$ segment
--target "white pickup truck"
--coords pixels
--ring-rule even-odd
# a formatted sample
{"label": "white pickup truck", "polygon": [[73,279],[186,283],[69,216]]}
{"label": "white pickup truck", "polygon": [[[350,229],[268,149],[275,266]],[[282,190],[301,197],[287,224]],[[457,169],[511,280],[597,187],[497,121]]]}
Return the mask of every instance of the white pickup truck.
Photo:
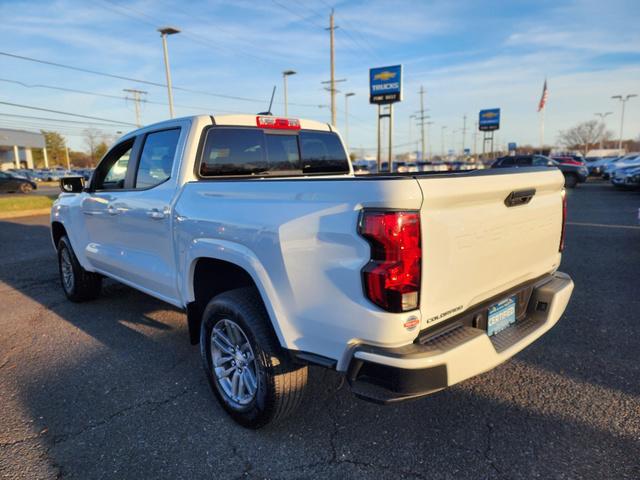
{"label": "white pickup truck", "polygon": [[559,270],[566,210],[561,171],[542,167],[451,172],[384,174],[355,177],[340,136],[331,125],[313,121],[262,116],[236,115],[232,116],[196,116],[161,122],[124,135],[105,155],[86,187],[82,178],[61,179],[62,192],[51,210],[51,233],[58,256],[62,288],[71,301],[91,300],[99,294],[103,277],[109,277],[185,310],[192,344],[199,343],[204,370],[221,405],[239,423],[253,429],[284,417],[300,403],[307,379],[308,364],[319,365],[343,373],[356,396],[381,403],[411,399],[432,393],[495,367],[536,340],[559,320],[572,294],[573,281]]}

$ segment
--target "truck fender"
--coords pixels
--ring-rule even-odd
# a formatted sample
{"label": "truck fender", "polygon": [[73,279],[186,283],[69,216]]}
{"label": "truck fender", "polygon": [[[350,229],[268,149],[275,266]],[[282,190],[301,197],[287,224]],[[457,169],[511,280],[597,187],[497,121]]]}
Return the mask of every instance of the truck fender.
{"label": "truck fender", "polygon": [[178,272],[183,277],[178,279],[180,287],[180,292],[186,306],[195,301],[194,279],[195,269],[198,260],[205,258],[226,261],[239,267],[249,274],[257,288],[270,318],[272,326],[282,347],[289,348],[284,332],[289,323],[284,312],[277,293],[265,269],[252,250],[240,244],[224,240],[204,238],[192,240],[189,244],[184,256],[184,268],[179,268]]}

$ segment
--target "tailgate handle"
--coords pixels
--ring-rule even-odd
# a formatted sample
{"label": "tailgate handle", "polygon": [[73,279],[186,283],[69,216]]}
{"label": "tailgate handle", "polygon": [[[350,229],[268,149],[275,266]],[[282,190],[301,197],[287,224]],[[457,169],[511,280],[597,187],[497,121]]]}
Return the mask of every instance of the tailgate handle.
{"label": "tailgate handle", "polygon": [[512,191],[505,200],[504,202],[507,207],[511,207],[515,206],[524,205],[530,202],[536,192],[536,189],[525,189],[527,190]]}

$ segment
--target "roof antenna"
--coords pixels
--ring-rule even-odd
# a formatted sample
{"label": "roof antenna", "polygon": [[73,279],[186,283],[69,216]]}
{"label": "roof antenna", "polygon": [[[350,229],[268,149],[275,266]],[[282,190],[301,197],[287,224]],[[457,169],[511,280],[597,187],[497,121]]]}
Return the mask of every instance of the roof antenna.
{"label": "roof antenna", "polygon": [[272,106],[276,89],[276,86],[274,85],[273,89],[269,106],[268,111],[258,113],[258,115],[268,115],[272,116],[273,115],[271,111]]}

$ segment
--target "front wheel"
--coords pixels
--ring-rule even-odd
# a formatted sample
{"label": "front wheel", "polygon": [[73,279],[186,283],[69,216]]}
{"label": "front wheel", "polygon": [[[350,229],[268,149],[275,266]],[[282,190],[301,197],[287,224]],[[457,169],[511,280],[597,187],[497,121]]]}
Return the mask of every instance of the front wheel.
{"label": "front wheel", "polygon": [[68,238],[64,236],[59,240],[58,247],[58,258],[60,279],[64,292],[68,299],[74,302],[80,302],[93,299],[99,296],[101,289],[102,281],[102,277],[95,273],[85,270],[78,261],[74,253]]}
{"label": "front wheel", "polygon": [[20,192],[25,194],[30,193],[33,189],[33,188],[30,184],[26,183],[21,183],[19,189]]}
{"label": "front wheel", "polygon": [[279,344],[271,327],[269,318],[258,292],[253,288],[242,288],[220,294],[210,301],[204,312],[200,338],[201,354],[204,369],[213,391],[222,407],[236,422],[245,427],[255,429],[284,418],[296,408],[302,399],[307,380],[307,366],[295,365]]}

